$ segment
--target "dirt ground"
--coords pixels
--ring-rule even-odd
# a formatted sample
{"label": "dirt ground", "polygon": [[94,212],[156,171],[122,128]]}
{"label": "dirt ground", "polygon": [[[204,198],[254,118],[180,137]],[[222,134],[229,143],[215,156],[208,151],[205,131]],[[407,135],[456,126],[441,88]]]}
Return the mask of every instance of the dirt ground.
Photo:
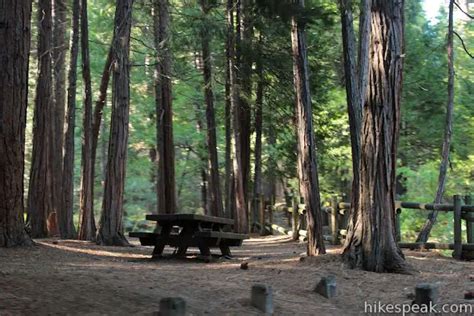
{"label": "dirt ground", "polygon": [[[474,263],[455,261],[433,252],[426,253],[406,252],[407,260],[419,273],[412,275],[379,274],[347,269],[339,259],[340,248],[331,248],[328,255],[314,258],[299,259],[305,250],[304,244],[293,242],[284,236],[269,236],[248,239],[242,247],[233,249],[234,258],[230,260],[220,259],[212,263],[205,263],[190,256],[187,260],[165,259],[157,261],[149,260],[152,248],[139,246],[137,240],[132,240],[135,247],[122,248],[102,247],[86,242],[46,239],[36,241],[38,246],[21,249],[0,249],[0,315],[50,315],[59,314],[82,315],[117,314],[122,315],[151,315],[159,310],[160,298],[178,296],[186,299],[189,315],[259,315],[258,310],[250,305],[250,289],[253,284],[260,283],[271,285],[274,292],[275,315],[364,315],[364,302],[409,303],[416,284],[420,282],[439,282],[440,302],[452,304],[474,303],[464,299],[464,292],[474,290]],[[329,300],[311,291],[321,277],[329,274],[337,276],[338,296]],[[242,262],[248,262],[248,270],[239,269]]]}

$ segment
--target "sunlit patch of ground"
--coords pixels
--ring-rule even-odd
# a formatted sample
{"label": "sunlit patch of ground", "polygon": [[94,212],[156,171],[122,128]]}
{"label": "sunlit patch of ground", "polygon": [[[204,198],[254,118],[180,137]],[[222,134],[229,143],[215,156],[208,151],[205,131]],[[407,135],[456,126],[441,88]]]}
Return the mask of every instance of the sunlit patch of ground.
{"label": "sunlit patch of ground", "polygon": [[[463,299],[464,292],[474,289],[470,274],[474,274],[474,263],[455,261],[433,252],[406,252],[407,260],[419,273],[412,275],[379,274],[347,269],[340,259],[340,248],[330,247],[327,255],[321,257],[300,259],[305,252],[305,245],[291,240],[284,236],[255,237],[244,242],[243,247],[233,249],[234,258],[230,260],[220,259],[210,263],[205,263],[197,259],[198,249],[191,249],[191,254],[186,260],[166,259],[155,261],[149,259],[153,248],[140,246],[137,240],[131,240],[134,247],[103,247],[87,242],[45,239],[36,241],[38,245],[30,248],[0,249],[0,314],[27,314],[32,315],[55,314],[150,314],[157,311],[161,297],[180,296],[186,300],[190,313],[194,315],[260,315],[250,304],[249,298],[251,285],[261,283],[272,285],[274,292],[275,315],[362,315],[364,310],[364,302],[401,303],[411,304],[411,294],[415,285],[420,282],[438,282],[440,287],[440,303],[463,304],[472,302]],[[338,297],[327,299],[313,292],[314,287],[321,277],[330,274],[335,275],[338,283]],[[242,262],[248,262],[248,270],[239,269]],[[174,249],[167,249],[166,253],[171,254]]]}

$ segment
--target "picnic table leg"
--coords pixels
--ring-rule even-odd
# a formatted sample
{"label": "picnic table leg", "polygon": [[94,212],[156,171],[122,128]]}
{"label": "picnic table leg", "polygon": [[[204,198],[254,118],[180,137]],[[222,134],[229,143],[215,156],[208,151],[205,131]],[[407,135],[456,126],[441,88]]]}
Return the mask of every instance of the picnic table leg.
{"label": "picnic table leg", "polygon": [[[165,241],[162,240],[157,242],[153,251],[152,258],[154,259],[163,257],[162,256],[162,255],[165,245]],[[162,228],[161,233],[160,235],[164,238],[169,237],[171,230],[172,227],[169,225],[164,225]]]}
{"label": "picnic table leg", "polygon": [[[182,230],[179,235],[182,240],[187,240],[191,238],[194,230],[195,230],[193,226],[188,224],[183,226]],[[178,247],[177,257],[185,257],[187,252],[188,246],[186,245],[182,245]]]}
{"label": "picnic table leg", "polygon": [[229,246],[225,244],[222,244],[219,246],[222,254],[222,256],[229,257],[233,256],[232,255],[230,249],[230,247]]}
{"label": "picnic table leg", "polygon": [[211,252],[209,247],[204,241],[200,241],[198,247],[199,248],[201,257],[206,261],[210,261],[212,258]]}

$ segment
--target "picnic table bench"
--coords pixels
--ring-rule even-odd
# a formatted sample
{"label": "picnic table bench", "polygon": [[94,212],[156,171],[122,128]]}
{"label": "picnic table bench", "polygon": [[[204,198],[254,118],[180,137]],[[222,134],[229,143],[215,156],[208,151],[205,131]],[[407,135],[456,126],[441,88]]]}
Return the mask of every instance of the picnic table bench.
{"label": "picnic table bench", "polygon": [[219,247],[223,256],[231,256],[230,247],[242,245],[243,240],[248,238],[248,235],[235,233],[229,231],[234,223],[232,219],[202,215],[194,214],[161,214],[159,215],[147,215],[146,219],[150,221],[156,221],[158,226],[155,232],[130,232],[128,236],[139,238],[141,244],[145,246],[155,246],[152,254],[153,258],[161,258],[166,245],[177,248],[176,256],[181,257],[185,256],[189,247],[195,247],[199,248],[201,256],[205,258],[211,258],[210,248]]}

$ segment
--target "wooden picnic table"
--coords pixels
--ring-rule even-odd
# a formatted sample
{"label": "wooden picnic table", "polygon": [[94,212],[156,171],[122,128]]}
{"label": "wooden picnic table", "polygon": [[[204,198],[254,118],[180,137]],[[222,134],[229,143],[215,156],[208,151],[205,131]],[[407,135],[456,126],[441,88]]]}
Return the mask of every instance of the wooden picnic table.
{"label": "wooden picnic table", "polygon": [[144,232],[131,232],[128,236],[139,238],[142,245],[150,246],[154,246],[152,257],[157,258],[162,257],[163,251],[166,245],[177,248],[176,256],[181,257],[185,256],[189,247],[198,247],[201,255],[205,258],[211,257],[210,248],[219,247],[223,256],[231,256],[230,247],[235,246],[241,246],[243,239],[247,239],[248,235],[229,232],[234,223],[233,219],[194,214],[161,214],[159,215],[147,215],[146,219],[150,221],[156,221],[158,225],[154,233]]}

